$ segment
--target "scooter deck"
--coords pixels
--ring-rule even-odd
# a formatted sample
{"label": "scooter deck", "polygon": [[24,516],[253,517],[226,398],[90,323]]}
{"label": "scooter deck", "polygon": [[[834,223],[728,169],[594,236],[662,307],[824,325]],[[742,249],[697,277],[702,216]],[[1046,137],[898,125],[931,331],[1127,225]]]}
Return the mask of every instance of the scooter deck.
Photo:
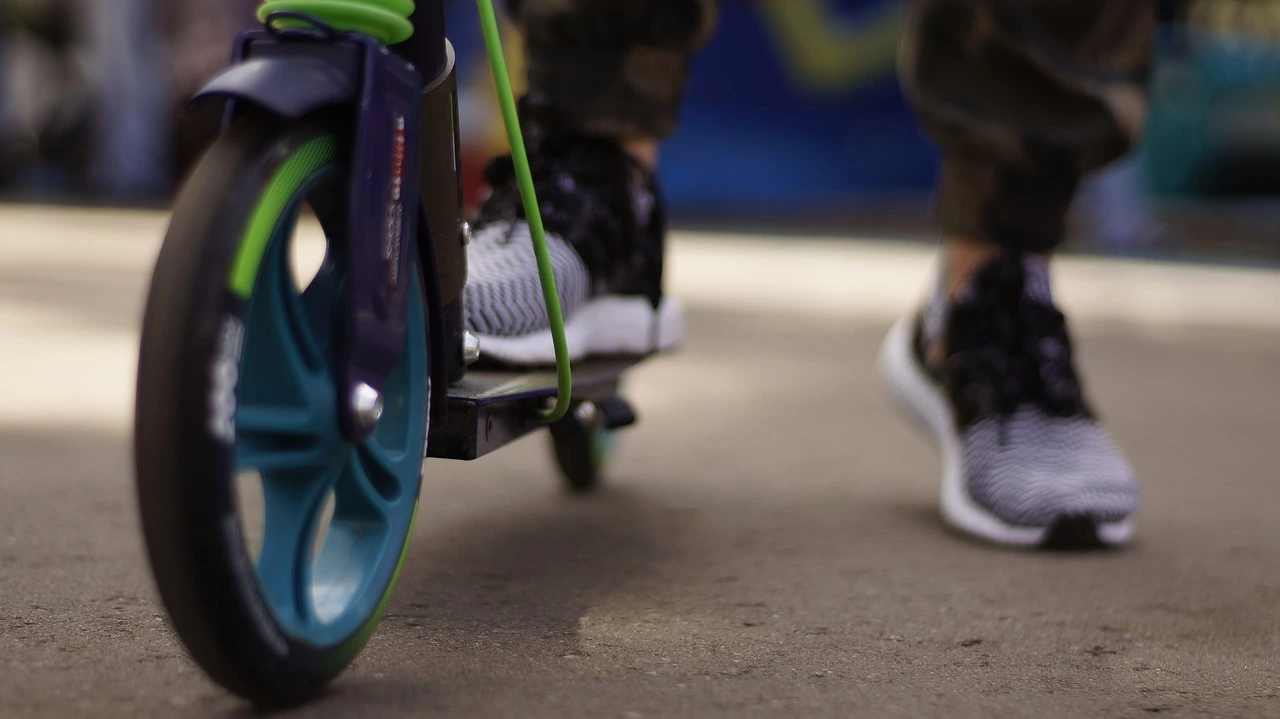
{"label": "scooter deck", "polygon": [[[474,460],[546,424],[537,414],[557,393],[557,376],[552,368],[527,371],[469,371],[462,380],[450,386],[446,416],[431,429],[428,444],[428,457],[463,460]],[[612,395],[614,383],[624,371],[643,361],[644,357],[588,360],[573,364],[573,399],[575,403],[584,400],[603,401]]]}

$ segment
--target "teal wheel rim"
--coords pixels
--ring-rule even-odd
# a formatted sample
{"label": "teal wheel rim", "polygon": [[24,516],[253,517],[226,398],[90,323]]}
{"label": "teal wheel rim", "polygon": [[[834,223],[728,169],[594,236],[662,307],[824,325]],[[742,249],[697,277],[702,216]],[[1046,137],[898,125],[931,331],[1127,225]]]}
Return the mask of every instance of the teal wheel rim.
{"label": "teal wheel rim", "polygon": [[591,460],[594,468],[598,471],[602,471],[608,464],[617,446],[618,434],[616,430],[598,428],[591,431]]}
{"label": "teal wheel rim", "polygon": [[[598,471],[602,471],[609,463],[617,449],[619,434],[618,430],[599,427],[592,429],[590,446],[591,452],[591,460],[594,468]],[[616,381],[614,385],[612,394],[616,397],[620,394],[622,385],[621,381]]]}
{"label": "teal wheel rim", "polygon": [[[310,190],[339,174],[332,163],[293,181],[296,185],[262,249],[247,310],[237,399],[235,468],[238,476],[254,472],[261,480],[262,512],[261,542],[255,562],[259,590],[277,622],[293,639],[322,649],[362,640],[380,614],[396,579],[415,516],[427,418],[426,387],[428,374],[423,306],[416,274],[410,292],[404,350],[384,389],[384,413],[372,436],[358,444],[347,441],[339,429],[333,377],[335,346],[342,324],[343,264],[338,244],[330,242],[316,275],[302,291],[296,287],[288,253],[300,205]],[[271,187],[268,192],[289,191],[288,187]]]}

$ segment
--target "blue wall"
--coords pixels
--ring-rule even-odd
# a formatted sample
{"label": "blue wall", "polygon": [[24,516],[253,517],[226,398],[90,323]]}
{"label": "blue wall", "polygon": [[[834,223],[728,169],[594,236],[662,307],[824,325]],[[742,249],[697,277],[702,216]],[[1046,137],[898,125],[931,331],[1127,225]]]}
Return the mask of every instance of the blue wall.
{"label": "blue wall", "polygon": [[[753,3],[729,2],[724,9],[719,33],[695,62],[681,125],[664,154],[664,181],[677,209],[699,210],[705,207],[749,203],[753,208],[787,210],[838,205],[842,200],[892,193],[929,191],[936,165],[935,153],[922,137],[901,94],[891,62],[870,76],[818,89],[807,87],[782,56],[787,50],[769,30],[766,19]],[[883,22],[897,10],[898,3],[879,0],[847,0],[822,3],[834,23],[842,21],[849,29]]]}
{"label": "blue wall", "polygon": [[[806,73],[794,46],[779,39],[779,22],[759,3],[742,0],[724,0],[718,33],[697,58],[689,82],[680,128],[665,146],[662,163],[663,181],[674,210],[684,214],[721,211],[749,205],[756,212],[789,212],[810,208],[837,208],[844,202],[887,194],[928,192],[936,166],[936,154],[922,137],[901,95],[893,68],[893,48],[880,43],[859,60],[875,70],[855,77],[823,80],[814,73]],[[895,28],[901,3],[894,0],[789,0],[773,14],[808,10],[821,21],[812,34],[831,34],[812,43],[813,48],[875,28]],[[459,2],[450,7],[450,32],[467,73],[483,71],[473,2]]]}

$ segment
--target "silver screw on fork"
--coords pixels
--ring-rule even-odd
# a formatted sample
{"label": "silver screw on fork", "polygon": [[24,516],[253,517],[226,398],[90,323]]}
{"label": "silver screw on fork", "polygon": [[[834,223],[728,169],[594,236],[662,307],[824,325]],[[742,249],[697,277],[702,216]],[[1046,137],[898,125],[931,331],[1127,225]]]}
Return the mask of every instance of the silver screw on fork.
{"label": "silver screw on fork", "polygon": [[588,400],[580,403],[574,413],[578,421],[586,426],[593,426],[595,422],[598,412],[595,404]]}
{"label": "silver screw on fork", "polygon": [[356,385],[353,390],[352,405],[357,419],[365,429],[374,425],[381,419],[384,409],[383,399],[375,389],[369,385],[363,382]]}
{"label": "silver screw on fork", "polygon": [[479,338],[469,331],[464,331],[463,342],[463,358],[465,365],[469,366],[478,361],[481,355]]}

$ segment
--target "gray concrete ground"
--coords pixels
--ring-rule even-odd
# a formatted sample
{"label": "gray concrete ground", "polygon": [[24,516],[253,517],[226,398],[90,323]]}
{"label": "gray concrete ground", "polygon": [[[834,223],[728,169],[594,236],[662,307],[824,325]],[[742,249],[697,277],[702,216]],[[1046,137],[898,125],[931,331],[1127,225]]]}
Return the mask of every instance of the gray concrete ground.
{"label": "gray concrete ground", "polygon": [[[679,242],[675,284],[690,297],[690,340],[685,352],[641,368],[629,382],[644,419],[625,439],[607,490],[576,500],[560,492],[541,436],[476,463],[431,465],[414,542],[388,615],[366,651],[324,700],[289,715],[322,717],[1105,716],[1280,716],[1280,490],[1276,443],[1280,426],[1280,308],[1247,309],[1280,287],[1280,274],[1215,275],[1188,268],[1078,261],[1064,269],[1067,285],[1108,278],[1124,287],[1105,303],[1080,296],[1077,331],[1093,397],[1146,482],[1137,545],[1119,553],[1049,554],[1006,551],[965,541],[943,530],[936,517],[937,462],[928,446],[896,419],[873,379],[874,350],[893,313],[857,293],[896,272],[915,277],[904,301],[922,283],[925,253],[874,245],[818,246],[702,237]],[[0,406],[0,717],[231,717],[252,715],[245,705],[207,682],[176,642],[156,601],[135,520],[127,426],[138,309],[161,218],[0,209],[0,365],[6,388]],[[802,287],[762,310],[750,276],[723,275],[779,249],[856,275],[831,298]],[[1124,298],[1163,297],[1161,281],[1191,288],[1195,306],[1171,319],[1160,301],[1117,310]]]}

